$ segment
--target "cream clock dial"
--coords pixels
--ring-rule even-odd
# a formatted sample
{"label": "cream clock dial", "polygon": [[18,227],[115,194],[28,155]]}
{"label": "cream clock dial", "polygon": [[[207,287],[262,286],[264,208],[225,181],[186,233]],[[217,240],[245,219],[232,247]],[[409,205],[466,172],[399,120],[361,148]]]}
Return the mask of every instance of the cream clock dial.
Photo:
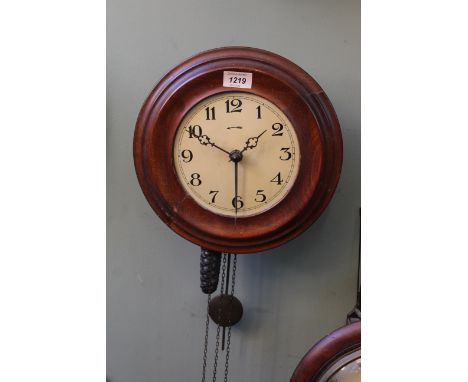
{"label": "cream clock dial", "polygon": [[279,108],[264,98],[244,92],[225,92],[205,99],[194,106],[183,119],[177,130],[173,153],[176,173],[181,184],[187,193],[202,207],[217,214],[232,217],[246,217],[263,213],[279,203],[290,191],[297,177],[300,160],[299,146],[295,130],[286,116]]}

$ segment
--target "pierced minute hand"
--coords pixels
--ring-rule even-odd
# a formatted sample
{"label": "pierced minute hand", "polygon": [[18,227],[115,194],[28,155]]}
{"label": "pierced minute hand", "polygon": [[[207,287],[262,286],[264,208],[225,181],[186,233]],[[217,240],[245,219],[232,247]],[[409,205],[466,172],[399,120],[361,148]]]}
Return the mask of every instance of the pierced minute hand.
{"label": "pierced minute hand", "polygon": [[234,200],[235,208],[235,220],[237,219],[238,207],[238,161],[234,162],[235,168],[235,176],[234,174],[235,180],[235,196]]}
{"label": "pierced minute hand", "polygon": [[257,146],[259,138],[268,130],[264,130],[262,133],[255,137],[251,137],[247,139],[245,147],[241,150],[241,154],[242,153],[248,149],[252,149]]}
{"label": "pierced minute hand", "polygon": [[195,134],[195,136],[201,144],[206,146],[209,145],[218,149],[224,152],[229,155],[230,153],[226,150],[220,147],[213,142],[211,140],[207,135],[203,135],[197,136]]}

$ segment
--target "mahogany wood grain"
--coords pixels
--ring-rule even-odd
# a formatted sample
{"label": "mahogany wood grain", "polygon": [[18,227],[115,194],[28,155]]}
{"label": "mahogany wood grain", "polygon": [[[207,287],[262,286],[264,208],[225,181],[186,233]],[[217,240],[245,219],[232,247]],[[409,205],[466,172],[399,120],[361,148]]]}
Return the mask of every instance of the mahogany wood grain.
{"label": "mahogany wood grain", "polygon": [[299,363],[292,376],[289,382],[316,382],[326,369],[343,356],[353,351],[360,349],[361,343],[361,322],[357,322],[352,324],[341,327],[325,337],[310,349]]}
{"label": "mahogany wood grain", "polygon": [[[259,49],[240,47],[225,47],[204,52],[186,60],[166,74],[148,96],[142,107],[137,120],[134,137],[134,161],[139,183],[151,207],[168,226],[184,238],[205,248],[221,252],[248,253],[263,251],[280,245],[296,237],[303,232],[318,218],[330,201],[338,183],[342,162],[342,138],[338,120],[330,101],[316,81],[297,65],[278,55]],[[248,92],[266,98],[278,106],[290,120],[298,137],[301,155],[298,177],[288,195],[279,203],[267,212],[254,216],[238,218],[235,225],[233,218],[217,215],[199,206],[184,190],[177,177],[172,153],[176,131],[184,116],[195,104],[212,95],[230,91]],[[223,87],[223,71],[241,71],[253,73],[253,85],[251,89],[230,88]]]}

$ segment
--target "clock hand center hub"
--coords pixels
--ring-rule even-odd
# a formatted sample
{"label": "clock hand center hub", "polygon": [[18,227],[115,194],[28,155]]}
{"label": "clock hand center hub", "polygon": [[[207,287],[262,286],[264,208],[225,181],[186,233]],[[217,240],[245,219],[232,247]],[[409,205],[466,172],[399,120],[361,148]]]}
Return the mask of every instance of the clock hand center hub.
{"label": "clock hand center hub", "polygon": [[241,161],[243,157],[242,153],[238,149],[234,150],[229,153],[229,157],[232,162],[236,163]]}

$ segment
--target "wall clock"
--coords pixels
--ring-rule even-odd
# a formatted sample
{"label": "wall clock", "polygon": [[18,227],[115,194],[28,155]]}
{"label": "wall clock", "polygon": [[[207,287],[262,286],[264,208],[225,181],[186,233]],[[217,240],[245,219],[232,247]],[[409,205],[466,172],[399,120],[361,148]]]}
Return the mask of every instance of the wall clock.
{"label": "wall clock", "polygon": [[292,62],[275,54],[254,48],[228,47],[203,52],[183,62],[164,76],[147,98],[138,117],[134,138],[134,162],[140,185],[151,207],[168,226],[184,238],[205,248],[221,252],[244,253],[260,252],[284,244],[306,230],[320,215],[330,201],[338,182],[342,160],[342,139],[338,121],[330,100],[314,79]]}
{"label": "wall clock", "polygon": [[[201,247],[201,288],[208,296],[208,301],[202,382],[205,380],[206,358],[210,317],[217,325],[216,345],[213,377],[215,381],[220,331],[222,327],[222,350],[225,342],[225,329],[228,327],[225,374],[226,381],[229,356],[230,328],[241,319],[243,310],[240,302],[234,295],[237,254],[265,251],[283,244],[305,231],[322,213],[330,201],[338,183],[342,161],[342,144],[340,127],[330,100],[314,79],[294,63],[276,54],[259,49],[240,47],[226,47],[203,52],[186,60],[165,75],[147,97],[138,116],[134,137],[134,161],[138,180],[146,198],[153,209],[166,224],[179,235]],[[211,300],[211,294],[217,290],[220,273],[220,295]]]}
{"label": "wall clock", "polygon": [[359,321],[340,328],[326,336],[310,349],[299,363],[291,378],[291,382],[360,382],[361,378],[361,322]]}

